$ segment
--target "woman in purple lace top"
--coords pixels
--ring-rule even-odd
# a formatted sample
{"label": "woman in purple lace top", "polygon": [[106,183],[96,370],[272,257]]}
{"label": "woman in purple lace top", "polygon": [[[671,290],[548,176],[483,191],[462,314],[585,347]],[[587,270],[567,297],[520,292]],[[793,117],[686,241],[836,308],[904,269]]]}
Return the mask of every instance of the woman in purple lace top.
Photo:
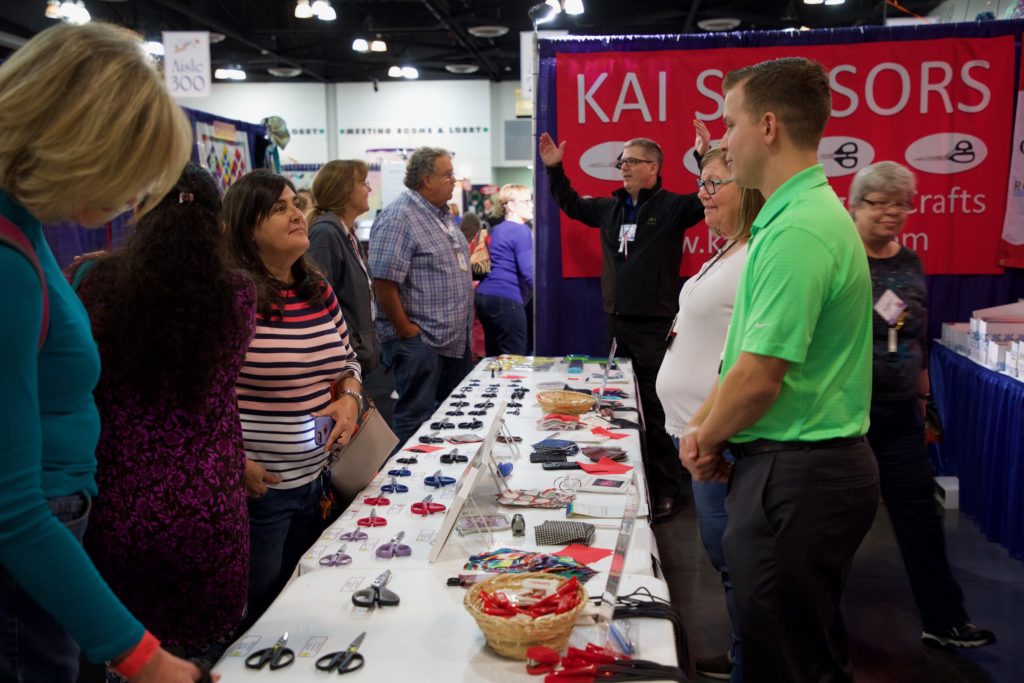
{"label": "woman in purple lace top", "polygon": [[126,247],[74,271],[77,291],[89,313],[102,361],[102,375],[95,394],[103,427],[97,451],[99,496],[95,499],[85,544],[98,569],[119,597],[165,644],[182,648],[187,655],[202,655],[210,644],[229,635],[241,617],[247,594],[249,544],[246,499],[242,478],[246,462],[234,386],[254,331],[256,295],[252,281],[229,268],[218,218],[221,202],[212,176],[190,163],[176,185],[152,212],[142,218]]}

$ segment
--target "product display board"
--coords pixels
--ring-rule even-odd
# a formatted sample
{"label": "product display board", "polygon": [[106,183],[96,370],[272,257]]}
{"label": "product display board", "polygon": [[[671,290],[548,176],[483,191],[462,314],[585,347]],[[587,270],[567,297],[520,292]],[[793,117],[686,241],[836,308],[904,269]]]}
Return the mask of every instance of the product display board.
{"label": "product display board", "polygon": [[[375,681],[394,674],[414,674],[429,663],[432,679],[469,681],[530,680],[521,661],[503,659],[485,646],[484,636],[462,604],[466,588],[447,584],[490,577],[484,569],[537,561],[538,553],[576,565],[590,595],[601,597],[613,565],[621,578],[620,595],[642,584],[656,595],[668,596],[664,584],[654,576],[655,542],[650,528],[639,430],[620,427],[592,413],[554,418],[537,403],[538,392],[570,387],[593,392],[603,381],[602,363],[581,359],[514,359],[481,361],[301,559],[296,578],[258,622],[215,668],[228,682],[246,676],[241,654],[273,644],[287,630],[298,660],[289,670],[289,681],[322,676],[313,666],[316,656],[345,647],[363,631],[368,632],[360,651],[367,655],[366,674]],[[637,422],[635,385],[629,361],[623,361],[606,388],[605,403],[618,405],[614,417]],[[671,626],[662,622],[642,624],[638,656],[667,664],[677,663]],[[352,595],[368,588],[386,569],[392,572],[385,586],[401,598],[399,606],[370,609],[353,606]],[[602,637],[596,627],[575,627],[570,643],[581,647]],[[500,494],[502,502],[529,500],[556,508],[498,504]],[[628,499],[636,509],[634,523],[623,525]]]}

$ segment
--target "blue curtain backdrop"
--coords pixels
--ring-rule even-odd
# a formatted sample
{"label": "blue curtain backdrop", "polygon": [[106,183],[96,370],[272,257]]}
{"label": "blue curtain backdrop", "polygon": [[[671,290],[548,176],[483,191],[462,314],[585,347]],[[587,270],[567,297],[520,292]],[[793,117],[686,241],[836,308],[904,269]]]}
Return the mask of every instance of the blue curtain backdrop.
{"label": "blue curtain backdrop", "polygon": [[[560,53],[702,49],[730,47],[757,47],[923,40],[956,37],[990,37],[1010,34],[1015,36],[1018,69],[1024,21],[985,22],[891,27],[865,27],[794,32],[739,32],[715,34],[652,36],[566,37],[541,40],[538,85],[537,132],[548,132],[557,140],[556,56]],[[538,354],[555,355],[570,353],[607,354],[606,316],[602,311],[599,278],[562,278],[562,249],[559,224],[559,210],[550,193],[548,176],[535,150],[537,215],[536,252],[536,348]],[[940,337],[941,322],[968,320],[972,310],[1024,298],[1024,271],[1008,268],[1004,275],[945,275],[928,277],[930,296],[930,338]]]}
{"label": "blue curtain backdrop", "polygon": [[[106,250],[119,246],[131,233],[130,214],[124,214],[112,220],[105,228],[91,229],[72,223],[44,226],[44,234],[59,264],[63,268],[70,264],[75,256],[93,251]],[[199,122],[211,124],[215,121],[230,123],[247,135],[250,153],[250,168],[259,168],[264,166],[267,147],[266,130],[264,126],[230,119],[186,108],[182,108],[193,127],[193,137],[195,141],[195,124]],[[198,146],[193,144],[192,162],[199,163]]]}

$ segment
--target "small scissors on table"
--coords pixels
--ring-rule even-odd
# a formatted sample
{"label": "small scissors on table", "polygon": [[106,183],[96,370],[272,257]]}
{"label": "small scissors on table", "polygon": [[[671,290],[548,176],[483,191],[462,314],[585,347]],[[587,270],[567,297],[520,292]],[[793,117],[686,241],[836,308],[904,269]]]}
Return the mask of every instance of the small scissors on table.
{"label": "small scissors on table", "polygon": [[354,531],[344,533],[339,536],[340,540],[351,541],[360,541],[368,539],[368,534],[357,527]]}
{"label": "small scissors on table", "polygon": [[405,535],[405,531],[400,531],[387,543],[383,544],[377,548],[375,552],[378,558],[389,559],[396,557],[403,557],[411,555],[412,551],[410,545],[402,544],[401,542]]}
{"label": "small scissors on table", "polygon": [[390,570],[385,570],[368,588],[353,592],[352,601],[355,606],[372,609],[378,606],[397,606],[401,600],[398,595],[385,587],[390,580],[392,575]]}
{"label": "small scissors on table", "polygon": [[397,463],[407,465],[413,465],[418,463],[418,459],[414,456],[409,457],[405,457],[397,458],[396,461]]}
{"label": "small scissors on table", "polygon": [[247,657],[245,661],[246,668],[250,669],[261,670],[269,664],[270,671],[277,670],[289,666],[294,662],[295,656],[293,650],[286,647],[289,632],[285,632],[273,646],[256,651]]}
{"label": "small scissors on table", "polygon": [[364,503],[373,506],[385,506],[390,505],[390,499],[384,496],[384,492],[382,488],[381,491],[375,496],[368,497],[364,498]]}
{"label": "small scissors on table", "polygon": [[323,566],[333,567],[349,565],[352,561],[351,555],[346,554],[347,544],[343,544],[335,553],[319,558],[319,564]]}
{"label": "small scissors on table", "polygon": [[407,477],[412,475],[412,473],[406,466],[401,468],[393,469],[387,471],[387,474],[392,477]]}
{"label": "small scissors on table", "polygon": [[454,484],[456,481],[454,477],[443,476],[441,470],[437,470],[434,474],[425,478],[424,483],[428,486],[434,488],[441,488],[445,486]]}
{"label": "small scissors on table", "polygon": [[345,674],[361,669],[365,662],[364,656],[357,652],[366,635],[365,631],[356,638],[346,650],[327,654],[319,658],[315,665],[317,670],[331,672],[336,670],[339,674]]}
{"label": "small scissors on table", "polygon": [[415,514],[425,516],[431,515],[445,510],[446,509],[445,505],[433,502],[433,498],[432,495],[427,495],[422,501],[411,504],[411,511]]}
{"label": "small scissors on table", "polygon": [[378,517],[376,514],[375,509],[371,509],[370,514],[368,517],[357,519],[357,525],[364,527],[372,527],[387,526],[387,520],[382,517]]}
{"label": "small scissors on table", "polygon": [[391,476],[388,484],[381,486],[381,491],[388,493],[405,493],[409,490],[407,485],[398,483],[396,477]]}

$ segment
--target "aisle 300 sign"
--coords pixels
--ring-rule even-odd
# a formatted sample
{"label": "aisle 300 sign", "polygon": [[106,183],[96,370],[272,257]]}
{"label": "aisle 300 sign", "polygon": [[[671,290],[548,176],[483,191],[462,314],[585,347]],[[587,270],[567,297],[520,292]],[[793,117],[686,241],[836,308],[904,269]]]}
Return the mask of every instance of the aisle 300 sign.
{"label": "aisle 300 sign", "polygon": [[167,88],[173,98],[193,98],[209,96],[211,79],[210,66],[209,32],[163,32],[164,56],[164,75]]}

